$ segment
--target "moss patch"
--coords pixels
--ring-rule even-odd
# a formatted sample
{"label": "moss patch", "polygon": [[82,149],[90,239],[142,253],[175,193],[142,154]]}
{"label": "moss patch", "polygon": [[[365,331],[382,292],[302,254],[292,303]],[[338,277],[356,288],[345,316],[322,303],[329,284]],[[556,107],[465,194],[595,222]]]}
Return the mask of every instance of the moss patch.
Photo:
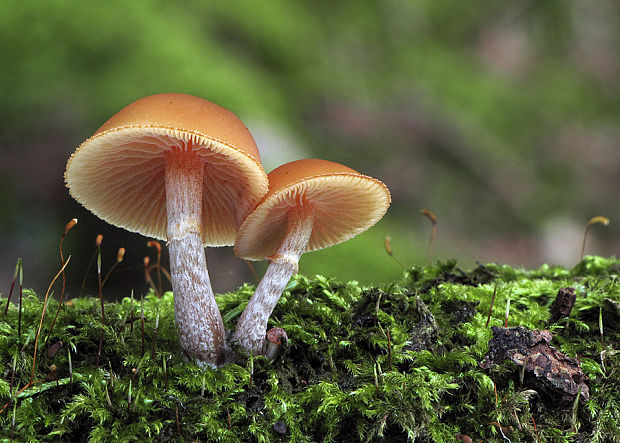
{"label": "moss patch", "polygon": [[[366,288],[355,282],[341,283],[319,276],[308,278],[298,275],[291,280],[269,323],[284,328],[290,340],[276,362],[242,356],[216,371],[187,362],[178,350],[171,293],[159,298],[149,294],[144,300],[144,347],[142,338],[139,301],[126,298],[118,303],[107,303],[103,345],[98,368],[96,362],[102,325],[98,298],[75,299],[62,309],[46,349],[43,344],[58,304],[51,299],[43,324],[35,370],[35,384],[20,392],[30,379],[36,333],[44,304],[31,292],[24,292],[21,333],[18,337],[18,307],[12,303],[6,317],[0,312],[0,402],[7,405],[0,417],[0,439],[46,441],[133,441],[147,438],[153,441],[373,441],[388,437],[389,441],[453,441],[458,433],[487,441],[500,441],[504,432],[511,441],[620,441],[620,357],[617,351],[620,341],[620,260],[588,257],[572,270],[546,266],[532,272],[491,264],[464,273],[452,262],[409,269],[401,281],[378,288]],[[484,371],[479,365],[488,349],[492,326],[503,326],[508,298],[510,302],[508,325],[552,331],[552,346],[571,357],[577,357],[586,376],[591,399],[580,398],[567,406],[554,401],[555,392],[539,389],[532,376],[521,378],[520,368],[509,361]],[[233,293],[217,296],[228,329],[232,328],[254,288],[245,285]],[[577,298],[570,316],[548,324],[550,307],[560,287],[575,287]],[[61,340],[63,344],[53,356],[48,348]],[[494,289],[496,295],[488,327],[487,318]],[[153,347],[157,317],[157,340]]]}

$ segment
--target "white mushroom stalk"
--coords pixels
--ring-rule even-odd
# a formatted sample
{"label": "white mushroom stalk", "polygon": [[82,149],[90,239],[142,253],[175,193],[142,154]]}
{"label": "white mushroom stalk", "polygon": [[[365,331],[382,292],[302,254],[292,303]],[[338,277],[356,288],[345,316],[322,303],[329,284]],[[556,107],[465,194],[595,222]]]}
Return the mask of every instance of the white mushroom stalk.
{"label": "white mushroom stalk", "polygon": [[190,358],[216,366],[225,360],[225,331],[222,319],[215,300],[208,273],[202,240],[202,194],[204,166],[199,156],[191,152],[175,152],[166,154],[165,169],[165,179],[167,218],[167,233],[175,311],[175,319],[180,343],[184,351]]}
{"label": "white mushroom stalk", "polygon": [[306,248],[311,235],[314,222],[314,213],[312,205],[293,206],[288,212],[288,224],[286,233],[275,255],[269,258],[271,262],[244,311],[238,321],[234,338],[249,352],[254,355],[264,354],[265,338],[267,331],[268,320],[278,302],[285,287],[293,274],[297,273],[299,260]]}

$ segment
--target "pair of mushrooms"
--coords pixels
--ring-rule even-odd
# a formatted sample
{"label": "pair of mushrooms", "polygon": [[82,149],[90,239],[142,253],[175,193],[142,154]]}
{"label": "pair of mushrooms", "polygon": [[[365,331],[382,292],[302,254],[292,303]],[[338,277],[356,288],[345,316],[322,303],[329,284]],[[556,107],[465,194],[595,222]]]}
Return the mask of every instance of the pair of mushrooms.
{"label": "pair of mushrooms", "polygon": [[180,345],[191,359],[214,366],[224,363],[227,348],[224,325],[211,288],[203,246],[234,245],[235,253],[244,259],[257,260],[269,259],[271,263],[239,320],[233,337],[248,351],[256,355],[263,352],[268,319],[289,279],[298,269],[298,262],[302,253],[327,247],[352,237],[372,226],[385,214],[390,202],[390,193],[384,183],[336,163],[314,159],[295,161],[276,168],[267,177],[261,165],[258,149],[248,129],[233,113],[204,99],[184,94],[160,94],[139,99],[114,115],[77,149],[68,162],[64,180],[72,196],[94,214],[112,224],[143,235],[168,241],[176,321]]}

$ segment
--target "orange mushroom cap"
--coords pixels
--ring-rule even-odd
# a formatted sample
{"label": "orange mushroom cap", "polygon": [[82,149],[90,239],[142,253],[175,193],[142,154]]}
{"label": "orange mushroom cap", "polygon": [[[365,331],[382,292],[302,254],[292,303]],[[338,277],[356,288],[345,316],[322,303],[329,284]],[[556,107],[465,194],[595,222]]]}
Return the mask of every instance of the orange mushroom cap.
{"label": "orange mushroom cap", "polygon": [[359,173],[352,169],[337,163],[318,159],[306,159],[288,163],[277,168],[268,174],[269,182],[269,190],[262,201],[241,225],[234,248],[237,255],[245,259],[260,260],[275,254],[286,233],[288,221],[287,213],[292,207],[302,204],[312,205],[314,212],[314,223],[312,232],[305,252],[321,249],[340,243],[366,230],[383,217],[390,204],[390,194],[388,189],[381,181]]}
{"label": "orange mushroom cap", "polygon": [[66,184],[75,199],[99,217],[114,225],[158,239],[166,240],[166,206],[164,164],[166,152],[193,151],[200,156],[204,164],[202,223],[202,236],[204,245],[219,246],[233,244],[239,225],[267,192],[267,177],[260,163],[259,152],[250,132],[234,113],[201,98],[184,94],[167,93],[145,97],[129,105],[113,116],[97,130],[93,136],[80,145],[68,161],[65,177]]}

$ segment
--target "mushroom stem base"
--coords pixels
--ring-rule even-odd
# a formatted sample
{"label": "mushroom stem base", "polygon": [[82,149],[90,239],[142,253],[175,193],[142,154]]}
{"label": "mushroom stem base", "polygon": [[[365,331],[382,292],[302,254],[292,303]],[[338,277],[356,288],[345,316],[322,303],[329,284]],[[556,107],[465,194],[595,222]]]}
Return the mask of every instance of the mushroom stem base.
{"label": "mushroom stem base", "polygon": [[172,240],[168,242],[174,298],[175,318],[179,341],[183,350],[190,358],[215,366],[222,364],[225,358],[225,332],[221,316],[213,294],[207,269],[202,241],[198,233],[189,233],[182,239]]}
{"label": "mushroom stem base", "polygon": [[264,353],[265,338],[267,330],[268,320],[291,276],[298,271],[298,262],[307,245],[311,235],[314,221],[314,214],[312,208],[308,206],[294,207],[289,211],[287,231],[275,255],[271,257],[271,263],[268,267],[255,292],[238,321],[234,337],[247,351],[254,355],[260,355]]}

